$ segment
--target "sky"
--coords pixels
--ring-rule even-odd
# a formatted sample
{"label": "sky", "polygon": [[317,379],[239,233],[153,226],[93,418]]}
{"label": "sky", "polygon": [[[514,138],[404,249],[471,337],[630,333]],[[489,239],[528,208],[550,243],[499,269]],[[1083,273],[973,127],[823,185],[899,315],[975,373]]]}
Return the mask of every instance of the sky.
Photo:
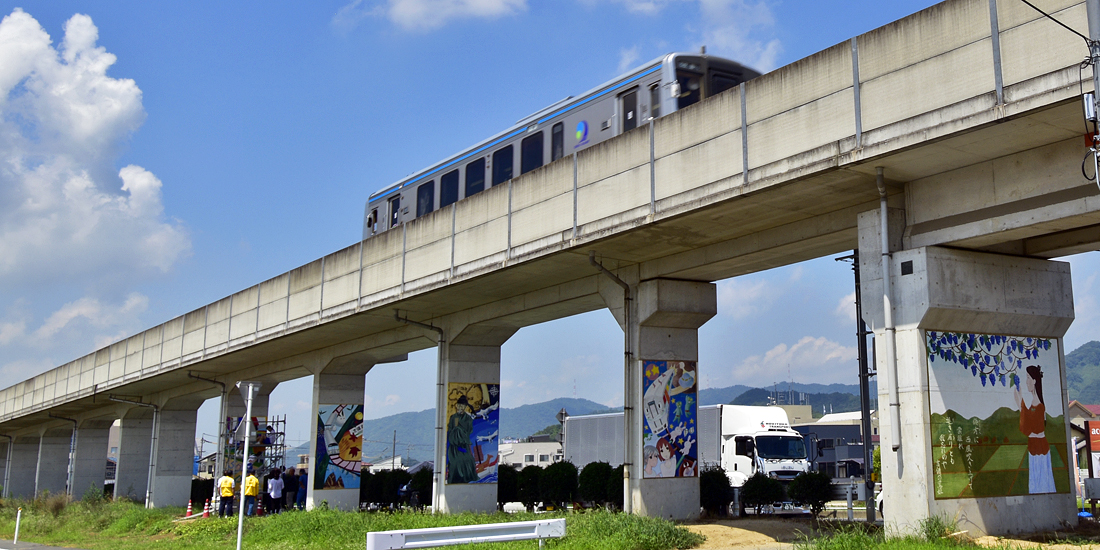
{"label": "sky", "polygon": [[[559,99],[583,92],[635,66],[671,51],[706,50],[766,72],[930,6],[932,0],[573,0],[343,0],[306,2],[85,2],[57,0],[33,5],[0,0],[0,344],[0,379],[5,387],[355,243],[361,234],[364,203],[370,193],[485,138]],[[847,264],[826,258],[718,283],[719,314],[700,331],[701,387],[764,386],[791,379],[803,383],[856,383],[852,271]],[[511,407],[567,395],[622,405],[621,332],[608,312],[600,311],[523,329],[502,348],[502,406]],[[433,407],[435,350],[424,350],[403,363],[377,367],[367,378],[366,411],[370,418]],[[1068,351],[1092,339],[1098,325],[1095,257],[1072,257],[1077,320],[1064,341]],[[310,380],[283,383],[271,396],[271,413],[287,415],[290,440],[308,438]],[[215,434],[217,403],[211,399],[200,411],[199,434]]]}

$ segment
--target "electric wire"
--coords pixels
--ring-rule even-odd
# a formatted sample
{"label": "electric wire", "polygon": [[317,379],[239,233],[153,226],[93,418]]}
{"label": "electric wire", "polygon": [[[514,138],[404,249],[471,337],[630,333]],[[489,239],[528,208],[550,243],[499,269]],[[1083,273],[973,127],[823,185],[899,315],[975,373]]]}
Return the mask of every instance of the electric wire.
{"label": "electric wire", "polygon": [[1086,42],[1086,46],[1090,48],[1090,52],[1093,45],[1094,45],[1094,41],[1050,15],[1027,0],[1021,0],[1022,2],[1052,21],[1080,37]]}

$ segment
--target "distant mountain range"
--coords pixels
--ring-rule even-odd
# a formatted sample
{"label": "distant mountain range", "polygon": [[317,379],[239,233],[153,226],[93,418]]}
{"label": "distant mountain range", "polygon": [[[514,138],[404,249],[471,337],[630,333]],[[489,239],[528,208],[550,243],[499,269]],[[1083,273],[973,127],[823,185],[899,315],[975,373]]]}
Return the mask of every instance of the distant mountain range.
{"label": "distant mountain range", "polygon": [[1066,354],[1068,394],[1069,399],[1078,401],[1084,404],[1100,404],[1100,342],[1091,341]]}

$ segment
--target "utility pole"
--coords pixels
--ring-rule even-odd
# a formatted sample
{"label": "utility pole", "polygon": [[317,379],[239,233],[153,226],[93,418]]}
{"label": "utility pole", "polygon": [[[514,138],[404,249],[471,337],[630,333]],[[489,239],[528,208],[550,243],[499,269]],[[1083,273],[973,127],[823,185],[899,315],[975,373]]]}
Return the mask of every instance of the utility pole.
{"label": "utility pole", "polygon": [[857,329],[857,349],[861,410],[861,427],[863,443],[864,475],[866,501],[866,518],[868,523],[873,523],[876,519],[876,514],[874,494],[874,483],[870,474],[873,463],[872,456],[872,433],[870,413],[870,395],[869,378],[875,374],[870,371],[867,357],[866,344],[867,328],[862,316],[862,308],[859,261],[859,250],[854,250],[852,255],[836,259],[839,261],[851,261],[854,275],[854,283]]}

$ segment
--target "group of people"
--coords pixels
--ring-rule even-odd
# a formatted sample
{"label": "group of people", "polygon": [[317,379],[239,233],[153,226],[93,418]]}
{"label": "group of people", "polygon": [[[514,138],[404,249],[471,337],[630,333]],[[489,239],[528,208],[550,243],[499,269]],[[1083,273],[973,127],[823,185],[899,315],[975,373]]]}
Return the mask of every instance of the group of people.
{"label": "group of people", "polygon": [[[243,504],[246,516],[256,515],[258,504],[266,513],[277,514],[284,510],[305,509],[308,477],[306,469],[287,468],[285,472],[278,468],[271,469],[264,477],[262,486],[266,488],[261,495],[261,480],[256,477],[254,468],[250,467],[243,483],[244,500]],[[236,483],[231,470],[226,470],[223,477],[218,480],[218,490],[221,497],[218,512],[219,517],[232,516],[234,499],[237,493]]]}

